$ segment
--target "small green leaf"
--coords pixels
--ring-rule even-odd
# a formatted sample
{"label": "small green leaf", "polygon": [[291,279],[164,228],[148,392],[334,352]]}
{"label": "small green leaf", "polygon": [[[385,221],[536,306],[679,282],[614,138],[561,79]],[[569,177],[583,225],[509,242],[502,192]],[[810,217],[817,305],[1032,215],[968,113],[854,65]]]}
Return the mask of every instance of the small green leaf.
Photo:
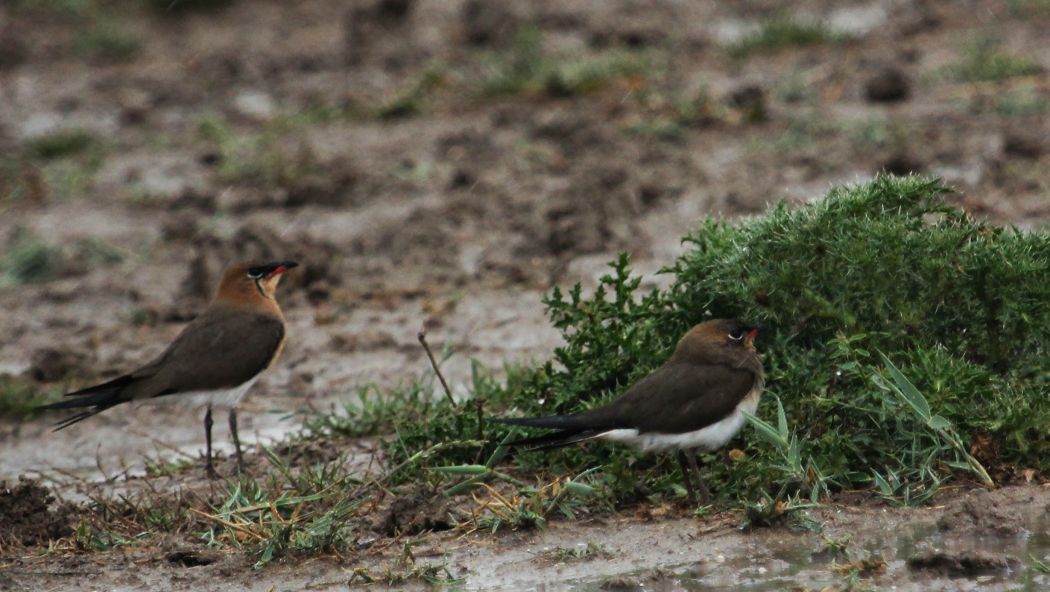
{"label": "small green leaf", "polygon": [[914,385],[890,360],[885,354],[880,353],[890,375],[894,382],[894,390],[916,413],[924,422],[929,423],[931,416],[930,406],[925,398]]}
{"label": "small green leaf", "polygon": [[746,421],[753,426],[758,434],[775,446],[782,448],[786,447],[789,443],[785,439],[781,437],[779,431],[767,422],[745,411],[741,411]]}
{"label": "small green leaf", "polygon": [[437,472],[450,474],[473,475],[480,475],[488,473],[491,470],[488,466],[473,464],[464,465],[437,467],[431,467],[430,470]]}
{"label": "small green leaf", "polygon": [[939,415],[931,417],[926,424],[932,429],[941,431],[948,430],[952,429],[952,425],[950,421]]}
{"label": "small green leaf", "polygon": [[787,419],[782,403],[779,398],[777,398],[778,414],[778,432],[781,439],[786,441],[789,435]]}
{"label": "small green leaf", "polygon": [[589,496],[595,494],[595,489],[591,486],[575,481],[569,481],[564,485],[565,490],[574,495]]}

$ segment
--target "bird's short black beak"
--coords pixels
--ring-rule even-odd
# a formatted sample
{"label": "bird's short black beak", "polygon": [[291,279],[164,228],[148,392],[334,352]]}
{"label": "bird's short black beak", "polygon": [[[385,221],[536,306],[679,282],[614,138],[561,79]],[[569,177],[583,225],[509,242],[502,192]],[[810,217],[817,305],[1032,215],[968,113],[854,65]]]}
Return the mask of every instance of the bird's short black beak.
{"label": "bird's short black beak", "polygon": [[299,265],[297,262],[289,260],[283,261],[265,263],[251,268],[248,272],[254,277],[266,278],[282,274],[286,271]]}

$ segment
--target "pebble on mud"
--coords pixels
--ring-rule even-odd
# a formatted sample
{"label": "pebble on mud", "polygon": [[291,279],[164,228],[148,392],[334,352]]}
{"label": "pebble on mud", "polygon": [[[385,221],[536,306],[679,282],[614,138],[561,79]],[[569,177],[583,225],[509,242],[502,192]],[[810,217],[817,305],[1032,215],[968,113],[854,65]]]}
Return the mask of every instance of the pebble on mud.
{"label": "pebble on mud", "polygon": [[60,380],[84,367],[88,357],[83,353],[70,349],[59,349],[47,347],[35,350],[31,355],[31,362],[27,372],[34,380],[41,382],[52,382]]}
{"label": "pebble on mud", "polygon": [[896,154],[886,159],[879,167],[879,170],[895,175],[902,176],[914,173],[923,173],[926,169],[925,165],[915,158],[907,154]]}
{"label": "pebble on mud", "polygon": [[1019,129],[1008,130],[1004,135],[1003,144],[1003,151],[1006,155],[1011,156],[1028,159],[1037,159],[1047,152],[1047,143],[1041,131],[1037,129],[1032,131]]}
{"label": "pebble on mud", "polygon": [[740,112],[742,120],[746,123],[758,123],[768,119],[765,90],[755,84],[745,84],[732,91],[728,98],[730,105]]}
{"label": "pebble on mud", "polygon": [[899,102],[907,99],[910,95],[910,83],[908,78],[899,68],[888,66],[880,69],[865,81],[865,97],[872,102]]}

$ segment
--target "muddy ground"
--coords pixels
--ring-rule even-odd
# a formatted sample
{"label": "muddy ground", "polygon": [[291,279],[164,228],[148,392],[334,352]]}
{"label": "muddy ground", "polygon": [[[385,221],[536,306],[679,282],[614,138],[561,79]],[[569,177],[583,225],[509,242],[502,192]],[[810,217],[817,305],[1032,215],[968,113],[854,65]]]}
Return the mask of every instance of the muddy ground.
{"label": "muddy ground", "polygon": [[[618,251],[628,251],[649,282],[685,248],[679,241],[704,215],[747,216],[782,198],[798,203],[819,198],[831,185],[866,180],[880,170],[938,174],[959,190],[951,200],[981,217],[1026,228],[1044,227],[1048,216],[1050,11],[1044,1],[791,3],[800,17],[825,19],[824,44],[743,52],[741,39],[785,15],[783,2],[535,2],[525,6],[467,1],[233,1],[215,10],[190,10],[149,2],[20,0],[0,5],[0,272],[0,372],[39,391],[59,391],[115,375],[156,355],[206,300],[222,265],[234,258],[274,256],[303,262],[280,289],[291,337],[282,359],[256,386],[242,408],[242,438],[271,443],[300,428],[300,411],[328,409],[363,384],[397,385],[428,370],[415,333],[456,350],[444,367],[456,392],[464,392],[472,358],[492,366],[547,358],[559,337],[546,323],[540,297],[552,285],[591,284]],[[879,550],[888,563],[871,581],[900,589],[959,589],[1047,584],[1030,559],[1046,560],[1046,489],[1034,486],[995,493],[994,505],[1016,512],[1028,533],[968,543],[969,532],[935,527],[941,508],[894,510],[867,502],[816,509],[825,533],[801,535],[782,529],[737,533],[732,518],[697,521],[669,511],[576,524],[553,523],[545,532],[436,539],[430,543],[473,588],[591,589],[614,577],[647,589],[781,589],[791,581],[816,589],[845,581],[818,551],[834,533],[854,532],[854,553]],[[114,410],[56,435],[47,428],[52,418],[0,418],[0,478],[13,485],[21,474],[44,479],[63,499],[78,500],[77,481],[143,474],[144,458],[196,458],[204,444],[199,411],[165,406]],[[308,562],[252,572],[242,557],[220,554],[203,566],[153,542],[148,547],[60,557],[28,551],[0,558],[0,588],[72,589],[90,577],[102,588],[251,586],[256,589],[344,586],[355,563]],[[584,562],[542,561],[542,550],[592,542],[608,551]],[[46,273],[25,280],[15,271],[27,252],[43,258]],[[907,563],[919,541],[932,545],[923,562]]]}

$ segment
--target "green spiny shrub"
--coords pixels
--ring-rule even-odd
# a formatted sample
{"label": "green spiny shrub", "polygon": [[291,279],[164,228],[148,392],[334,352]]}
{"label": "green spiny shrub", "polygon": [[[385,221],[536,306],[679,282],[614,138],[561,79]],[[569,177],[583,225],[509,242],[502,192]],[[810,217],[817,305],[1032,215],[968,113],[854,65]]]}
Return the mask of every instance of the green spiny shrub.
{"label": "green spiny shrub", "polygon": [[[489,391],[486,412],[537,415],[579,411],[611,399],[660,364],[689,326],[712,317],[737,317],[768,323],[772,329],[758,339],[767,371],[766,394],[757,415],[770,419],[776,412],[775,394],[782,402],[808,468],[806,477],[785,481],[776,469],[776,452],[747,428],[735,445],[749,452],[743,461],[711,464],[710,470],[723,496],[746,496],[781,485],[780,493],[817,492],[880,482],[931,489],[962,465],[897,399],[887,393],[882,352],[919,388],[934,412],[948,420],[966,442],[984,442],[974,455],[991,468],[1050,468],[1050,372],[1046,363],[1050,338],[1050,234],[1028,233],[978,222],[942,202],[948,188],[926,177],[886,177],[868,183],[832,190],[824,200],[805,206],[774,205],[765,216],[734,222],[707,220],[685,240],[692,248],[665,271],[675,278],[668,289],[643,291],[623,255],[593,294],[585,296],[578,285],[566,293],[556,288],[545,300],[552,322],[566,338],[553,359],[505,390]],[[520,452],[514,457],[521,468],[572,473],[601,464],[615,498],[624,503],[665,489],[676,480],[667,457],[638,455],[621,445],[596,443],[537,454]],[[396,459],[436,441],[476,437],[475,414],[442,409],[426,422],[401,425],[390,448]],[[470,449],[451,449],[435,462],[472,462],[479,453]],[[491,449],[508,428],[489,425]]]}

